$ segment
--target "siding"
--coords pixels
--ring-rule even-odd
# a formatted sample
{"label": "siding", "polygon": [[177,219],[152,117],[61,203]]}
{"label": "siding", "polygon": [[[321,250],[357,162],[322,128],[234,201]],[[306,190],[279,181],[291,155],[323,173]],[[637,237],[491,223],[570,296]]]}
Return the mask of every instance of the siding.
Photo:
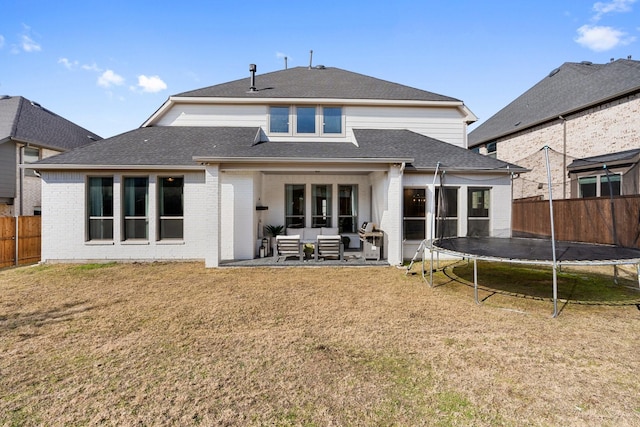
{"label": "siding", "polygon": [[16,153],[15,144],[12,142],[6,142],[1,144],[0,145],[0,198],[12,198],[16,197],[16,175],[17,171],[16,164]]}
{"label": "siding", "polygon": [[266,129],[267,123],[267,107],[258,105],[207,105],[177,104],[161,118],[156,126],[222,126],[245,127],[262,127]]}
{"label": "siding", "polygon": [[347,129],[407,129],[420,134],[444,141],[460,147],[466,148],[466,127],[458,110],[451,108],[421,108],[399,107],[345,107]]}

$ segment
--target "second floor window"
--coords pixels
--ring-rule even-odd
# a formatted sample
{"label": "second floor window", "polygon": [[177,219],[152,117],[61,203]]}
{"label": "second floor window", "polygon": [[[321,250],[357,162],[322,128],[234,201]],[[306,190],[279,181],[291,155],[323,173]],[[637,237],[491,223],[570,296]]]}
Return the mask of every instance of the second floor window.
{"label": "second floor window", "polygon": [[297,120],[296,133],[301,134],[316,134],[316,107],[297,107],[296,111],[297,115]]}
{"label": "second floor window", "polygon": [[289,107],[275,106],[271,106],[269,112],[269,129],[270,133],[282,133],[289,134]]}

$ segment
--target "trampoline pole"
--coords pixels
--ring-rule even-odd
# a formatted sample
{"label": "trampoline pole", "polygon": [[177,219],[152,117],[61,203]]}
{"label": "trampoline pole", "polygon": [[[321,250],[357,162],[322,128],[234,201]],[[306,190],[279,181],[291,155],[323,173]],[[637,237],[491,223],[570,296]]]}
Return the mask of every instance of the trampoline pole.
{"label": "trampoline pole", "polygon": [[550,215],[551,233],[553,268],[553,297],[554,311],[552,317],[554,318],[558,316],[557,301],[557,264],[555,244],[555,239],[553,207],[552,184],[548,150],[549,152],[549,146],[544,146],[545,153],[547,174],[549,193],[549,205]]}
{"label": "trampoline pole", "polygon": [[478,290],[477,271],[477,259],[478,258],[474,257],[474,295],[476,304],[480,304],[478,296]]}

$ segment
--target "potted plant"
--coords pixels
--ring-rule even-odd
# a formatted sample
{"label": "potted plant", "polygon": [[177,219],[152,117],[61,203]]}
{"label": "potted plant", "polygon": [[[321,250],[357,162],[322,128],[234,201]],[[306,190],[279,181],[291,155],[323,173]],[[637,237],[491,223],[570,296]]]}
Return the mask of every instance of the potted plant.
{"label": "potted plant", "polygon": [[275,236],[283,234],[284,230],[284,225],[266,225],[265,228],[265,232],[267,235],[269,239],[269,251],[272,255],[274,253],[273,248],[275,244]]}

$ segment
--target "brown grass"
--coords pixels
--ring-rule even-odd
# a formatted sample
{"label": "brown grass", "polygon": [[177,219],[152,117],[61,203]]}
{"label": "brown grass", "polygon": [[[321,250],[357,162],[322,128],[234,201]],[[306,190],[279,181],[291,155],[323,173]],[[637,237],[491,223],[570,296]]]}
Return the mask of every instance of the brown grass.
{"label": "brown grass", "polygon": [[638,378],[640,311],[635,305],[598,305],[564,304],[560,318],[551,319],[551,302],[496,293],[479,306],[473,302],[471,287],[437,272],[438,287],[428,288],[419,277],[394,268],[204,269],[200,263],[87,266],[39,266],[0,271],[0,425],[396,425],[475,426],[502,425],[640,425],[640,385]]}

